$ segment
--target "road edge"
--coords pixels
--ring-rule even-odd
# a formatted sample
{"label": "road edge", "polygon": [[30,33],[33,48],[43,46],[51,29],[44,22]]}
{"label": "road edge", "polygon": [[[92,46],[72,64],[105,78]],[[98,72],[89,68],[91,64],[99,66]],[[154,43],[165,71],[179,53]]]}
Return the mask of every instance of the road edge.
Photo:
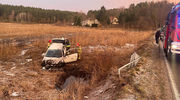
{"label": "road edge", "polygon": [[173,93],[173,96],[174,100],[180,100],[179,94],[177,88],[175,81],[174,83],[174,78],[172,73],[172,69],[171,71],[170,66],[167,60],[163,49],[162,42],[160,42],[159,46],[161,47],[159,47],[162,52],[162,53],[165,63],[168,73],[168,76],[170,81],[171,89]]}

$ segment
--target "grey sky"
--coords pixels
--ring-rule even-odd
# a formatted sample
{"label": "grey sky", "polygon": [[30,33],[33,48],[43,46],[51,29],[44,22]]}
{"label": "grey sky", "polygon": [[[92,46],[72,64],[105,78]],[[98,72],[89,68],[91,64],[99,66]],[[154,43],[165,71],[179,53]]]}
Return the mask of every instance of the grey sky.
{"label": "grey sky", "polygon": [[[127,7],[132,3],[138,3],[144,1],[153,1],[151,0],[0,0],[0,3],[3,4],[20,5],[26,6],[37,7],[49,9],[65,10],[72,11],[80,11],[87,12],[89,10],[100,9],[100,7],[104,5],[107,9],[114,8]],[[153,0],[156,1],[158,0]]]}

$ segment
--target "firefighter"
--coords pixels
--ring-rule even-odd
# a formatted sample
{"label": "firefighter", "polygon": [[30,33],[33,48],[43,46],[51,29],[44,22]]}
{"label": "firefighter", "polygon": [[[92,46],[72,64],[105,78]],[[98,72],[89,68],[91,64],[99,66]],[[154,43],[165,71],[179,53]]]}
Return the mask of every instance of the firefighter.
{"label": "firefighter", "polygon": [[66,41],[66,47],[67,53],[69,56],[70,52],[70,48],[71,46],[69,40]]}
{"label": "firefighter", "polygon": [[156,43],[158,44],[159,43],[159,39],[161,34],[161,31],[158,29],[155,35]]}
{"label": "firefighter", "polygon": [[69,40],[66,41],[66,46],[67,50],[69,50],[71,46]]}
{"label": "firefighter", "polygon": [[66,45],[67,50],[69,50],[71,46],[69,43],[68,45]]}
{"label": "firefighter", "polygon": [[48,43],[48,49],[50,47],[52,40],[49,40]]}
{"label": "firefighter", "polygon": [[82,49],[79,43],[77,43],[77,45],[75,46],[77,46],[78,58],[78,59],[82,59],[81,58]]}
{"label": "firefighter", "polygon": [[161,27],[160,34],[160,40],[163,41],[164,39],[165,26],[165,25]]}
{"label": "firefighter", "polygon": [[66,45],[67,53],[68,56],[70,53],[70,49],[71,45],[69,44],[70,45]]}

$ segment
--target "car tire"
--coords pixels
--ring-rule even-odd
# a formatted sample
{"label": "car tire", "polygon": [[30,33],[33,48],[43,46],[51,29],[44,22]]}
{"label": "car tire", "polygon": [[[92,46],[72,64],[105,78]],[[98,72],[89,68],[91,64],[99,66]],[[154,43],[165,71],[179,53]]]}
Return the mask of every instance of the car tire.
{"label": "car tire", "polygon": [[42,67],[45,67],[45,62],[44,60],[41,64]]}
{"label": "car tire", "polygon": [[61,62],[59,62],[57,67],[62,67],[63,63]]}
{"label": "car tire", "polygon": [[45,68],[46,70],[47,68],[47,70],[51,67],[46,65]]}

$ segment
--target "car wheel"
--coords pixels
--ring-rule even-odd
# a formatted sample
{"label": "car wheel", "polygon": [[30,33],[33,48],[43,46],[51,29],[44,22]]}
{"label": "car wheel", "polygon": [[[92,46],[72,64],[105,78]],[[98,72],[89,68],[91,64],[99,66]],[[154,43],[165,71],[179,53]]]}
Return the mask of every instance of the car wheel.
{"label": "car wheel", "polygon": [[45,62],[44,60],[41,64],[42,68],[43,67],[45,66]]}
{"label": "car wheel", "polygon": [[58,63],[58,67],[62,67],[66,65],[64,64],[66,63],[60,62]]}
{"label": "car wheel", "polygon": [[51,67],[46,65],[45,68],[46,70],[47,68],[47,70]]}

